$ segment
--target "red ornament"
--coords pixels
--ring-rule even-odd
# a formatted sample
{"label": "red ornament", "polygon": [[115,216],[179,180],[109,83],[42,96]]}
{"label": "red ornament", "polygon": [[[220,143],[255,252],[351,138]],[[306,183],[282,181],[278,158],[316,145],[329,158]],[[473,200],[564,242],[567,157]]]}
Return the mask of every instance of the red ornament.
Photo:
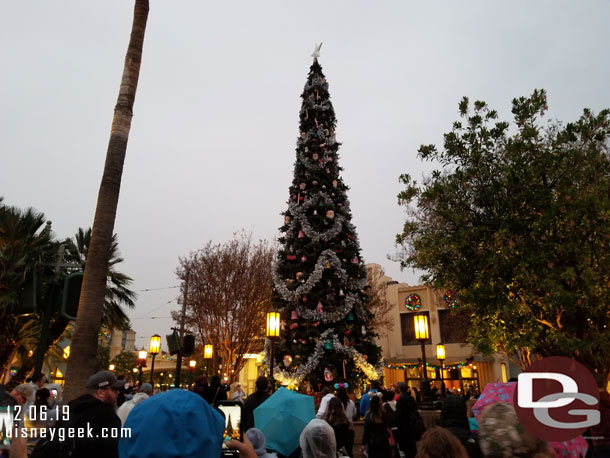
{"label": "red ornament", "polygon": [[302,299],[302,302],[307,302],[307,298],[305,295]]}
{"label": "red ornament", "polygon": [[296,258],[296,255],[288,255],[286,256],[287,260],[296,260],[297,256]]}
{"label": "red ornament", "polygon": [[293,330],[297,328],[298,326],[298,324],[296,323],[292,323],[289,328],[291,330]]}

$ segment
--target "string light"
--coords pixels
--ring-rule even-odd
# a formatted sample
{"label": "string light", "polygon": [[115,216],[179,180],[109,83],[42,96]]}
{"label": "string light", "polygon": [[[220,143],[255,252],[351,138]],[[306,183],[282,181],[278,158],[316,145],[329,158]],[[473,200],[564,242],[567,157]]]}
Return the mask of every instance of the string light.
{"label": "string light", "polygon": [[406,308],[412,311],[414,311],[420,308],[422,304],[421,303],[421,299],[419,295],[415,294],[411,294],[405,298],[405,304]]}

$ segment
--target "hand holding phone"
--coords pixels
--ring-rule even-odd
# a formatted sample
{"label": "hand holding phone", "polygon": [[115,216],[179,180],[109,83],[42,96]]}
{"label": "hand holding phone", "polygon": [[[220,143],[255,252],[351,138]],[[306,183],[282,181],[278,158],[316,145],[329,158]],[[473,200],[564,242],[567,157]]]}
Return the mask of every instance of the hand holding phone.
{"label": "hand holding phone", "polygon": [[232,447],[227,446],[229,443],[243,440],[243,434],[241,425],[242,421],[242,404],[238,401],[220,400],[216,402],[216,406],[223,414],[225,418],[225,428],[223,434],[222,457],[238,457],[240,452]]}

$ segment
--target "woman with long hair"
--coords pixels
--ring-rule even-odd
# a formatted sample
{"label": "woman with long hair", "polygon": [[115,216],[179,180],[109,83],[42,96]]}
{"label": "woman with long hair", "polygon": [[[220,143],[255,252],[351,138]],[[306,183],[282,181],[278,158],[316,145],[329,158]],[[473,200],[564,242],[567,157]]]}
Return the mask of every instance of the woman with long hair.
{"label": "woman with long hair", "polygon": [[354,431],[350,422],[346,415],[342,401],[338,397],[334,397],[329,400],[326,411],[325,417],[325,421],[332,427],[335,434],[337,452],[342,449],[343,447],[350,458],[353,458]]}
{"label": "woman with long hair", "polygon": [[377,395],[371,397],[369,408],[364,418],[364,430],[361,451],[366,450],[368,458],[388,458],[394,456],[394,449],[390,445],[390,431],[388,425],[385,423],[381,397]]}
{"label": "woman with long hair", "polygon": [[350,423],[352,423],[357,413],[356,408],[354,402],[350,399],[346,388],[341,386],[336,390],[336,395],[341,401],[345,410],[346,416]]}

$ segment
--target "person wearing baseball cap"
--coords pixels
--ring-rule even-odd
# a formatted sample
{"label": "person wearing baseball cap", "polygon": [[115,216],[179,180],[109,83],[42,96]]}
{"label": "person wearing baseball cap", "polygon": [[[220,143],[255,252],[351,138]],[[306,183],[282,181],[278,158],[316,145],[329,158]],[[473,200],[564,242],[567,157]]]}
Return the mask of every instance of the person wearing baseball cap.
{"label": "person wearing baseball cap", "polygon": [[[68,456],[94,458],[118,458],[118,444],[119,438],[107,437],[112,435],[111,431],[120,431],[121,421],[116,413],[116,402],[119,389],[124,382],[117,380],[113,373],[108,371],[100,371],[89,377],[86,386],[86,393],[73,400],[68,404],[69,410],[67,417],[63,417],[56,425],[56,429],[64,429],[63,441],[58,440],[56,436],[53,444],[60,456]],[[68,438],[68,432],[69,428],[82,428],[81,430],[86,432],[85,437]]]}

